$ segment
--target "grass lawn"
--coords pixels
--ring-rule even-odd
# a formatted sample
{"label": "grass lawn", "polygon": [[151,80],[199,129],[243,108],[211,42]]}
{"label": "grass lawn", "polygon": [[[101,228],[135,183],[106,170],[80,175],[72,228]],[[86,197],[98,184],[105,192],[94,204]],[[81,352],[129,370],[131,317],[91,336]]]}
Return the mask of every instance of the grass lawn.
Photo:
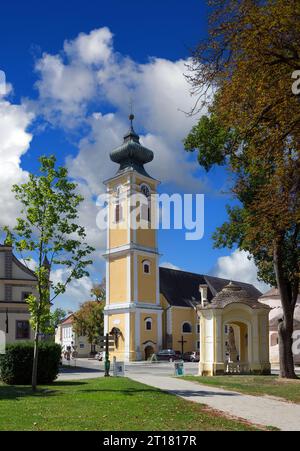
{"label": "grass lawn", "polygon": [[0,430],[112,430],[116,431],[131,430],[254,430],[255,428],[245,423],[227,418],[208,410],[205,406],[186,401],[151,387],[143,385],[126,378],[99,378],[91,380],[69,382],[57,382],[50,386],[39,387],[38,392],[33,395],[30,387],[0,385]]}
{"label": "grass lawn", "polygon": [[195,381],[200,383],[236,391],[253,395],[266,395],[273,396],[297,403],[300,403],[300,379],[294,380],[284,380],[274,376],[226,376],[206,377],[186,376],[185,380]]}

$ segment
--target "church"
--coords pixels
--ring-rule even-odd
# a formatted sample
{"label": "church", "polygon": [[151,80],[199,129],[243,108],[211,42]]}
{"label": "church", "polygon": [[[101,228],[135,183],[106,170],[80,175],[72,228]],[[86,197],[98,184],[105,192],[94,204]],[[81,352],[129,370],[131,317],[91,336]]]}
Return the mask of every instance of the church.
{"label": "church", "polygon": [[[157,231],[155,227],[141,228],[132,227],[131,206],[132,195],[139,194],[145,196],[139,216],[150,222],[155,220],[151,207],[151,195],[156,194],[159,182],[146,172],[145,165],[153,160],[154,153],[142,145],[132,125],[134,116],[130,115],[131,125],[129,131],[125,134],[123,144],[111,152],[110,157],[113,162],[119,165],[116,174],[104,182],[109,196],[108,207],[107,248],[104,256],[106,260],[106,302],[104,322],[105,333],[114,333],[116,338],[116,349],[111,355],[119,360],[128,361],[146,360],[153,354],[162,349],[172,349],[186,352],[199,351],[202,346],[207,346],[206,359],[215,359],[211,356],[210,341],[220,342],[220,334],[225,334],[217,359],[224,361],[227,343],[226,336],[229,332],[228,326],[222,323],[223,331],[212,329],[206,312],[199,321],[199,307],[212,305],[216,296],[221,293],[222,300],[230,293],[239,298],[234,308],[248,309],[246,313],[249,327],[256,330],[251,339],[255,341],[256,351],[251,348],[250,360],[260,361],[259,348],[264,349],[265,354],[262,358],[268,367],[268,317],[269,307],[259,306],[257,300],[262,295],[254,286],[246,283],[236,282],[234,286],[227,280],[207,275],[196,274],[183,271],[159,267],[159,252],[157,244]],[[232,317],[231,325],[238,340],[237,351],[241,354],[249,353],[250,346],[247,345],[248,329],[243,327],[238,316]],[[215,309],[217,318],[221,318],[220,302]],[[200,331],[203,322],[202,344]],[[205,356],[204,347],[200,353]],[[208,339],[211,332],[214,338]],[[263,337],[263,344],[258,341]],[[228,304],[225,298],[224,307]],[[240,300],[244,305],[240,306]]]}

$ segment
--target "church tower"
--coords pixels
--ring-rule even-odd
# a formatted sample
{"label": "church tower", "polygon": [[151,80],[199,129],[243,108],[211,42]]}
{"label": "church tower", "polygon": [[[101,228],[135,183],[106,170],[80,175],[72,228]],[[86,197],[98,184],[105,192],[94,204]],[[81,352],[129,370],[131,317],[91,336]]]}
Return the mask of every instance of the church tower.
{"label": "church tower", "polygon": [[153,202],[153,196],[157,191],[158,181],[154,179],[146,172],[144,165],[152,161],[154,157],[153,152],[142,145],[138,136],[133,129],[133,123],[134,115],[129,116],[131,123],[129,131],[125,134],[123,144],[111,152],[110,156],[111,160],[119,165],[117,173],[105,183],[109,197],[108,208],[107,249],[105,254],[106,262],[106,301],[104,327],[105,333],[112,332],[115,336],[116,348],[112,355],[118,359],[126,361],[144,360],[162,347],[162,308],[160,304],[159,281],[159,256],[157,246],[157,230],[154,226],[156,211]]}

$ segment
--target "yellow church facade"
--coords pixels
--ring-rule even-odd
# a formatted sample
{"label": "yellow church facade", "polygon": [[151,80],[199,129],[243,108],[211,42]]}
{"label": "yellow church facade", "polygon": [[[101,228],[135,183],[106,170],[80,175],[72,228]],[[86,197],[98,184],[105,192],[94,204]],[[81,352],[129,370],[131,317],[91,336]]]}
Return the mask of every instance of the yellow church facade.
{"label": "yellow church facade", "polygon": [[[211,302],[231,281],[210,276],[159,267],[159,254],[157,241],[156,210],[152,196],[157,193],[159,182],[151,177],[145,170],[144,165],[152,161],[154,155],[152,151],[142,146],[132,126],[133,115],[131,118],[131,126],[121,146],[111,152],[110,159],[120,165],[117,173],[105,182],[108,196],[108,207],[107,248],[104,256],[106,260],[106,301],[104,321],[104,333],[112,333],[117,337],[115,349],[110,355],[124,362],[145,360],[162,349],[170,349],[187,352],[200,351],[200,331],[199,306],[203,301],[203,292],[201,287],[206,287],[206,301]],[[249,297],[257,299],[262,295],[253,285],[239,282],[239,285]],[[222,324],[222,358],[226,359],[226,327]]]}

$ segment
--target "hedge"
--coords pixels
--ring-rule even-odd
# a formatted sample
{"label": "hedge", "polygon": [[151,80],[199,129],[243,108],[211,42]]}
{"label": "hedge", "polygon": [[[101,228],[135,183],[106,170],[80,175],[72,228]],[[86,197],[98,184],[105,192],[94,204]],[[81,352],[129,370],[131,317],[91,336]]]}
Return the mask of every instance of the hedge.
{"label": "hedge", "polygon": [[[30,385],[31,381],[33,361],[34,343],[28,341],[9,344],[6,347],[6,352],[4,355],[0,355],[0,378],[4,383],[12,385]],[[56,378],[58,374],[61,355],[61,346],[53,342],[46,342],[39,342],[38,365],[38,371],[37,380],[38,384],[45,384],[52,383]]]}

